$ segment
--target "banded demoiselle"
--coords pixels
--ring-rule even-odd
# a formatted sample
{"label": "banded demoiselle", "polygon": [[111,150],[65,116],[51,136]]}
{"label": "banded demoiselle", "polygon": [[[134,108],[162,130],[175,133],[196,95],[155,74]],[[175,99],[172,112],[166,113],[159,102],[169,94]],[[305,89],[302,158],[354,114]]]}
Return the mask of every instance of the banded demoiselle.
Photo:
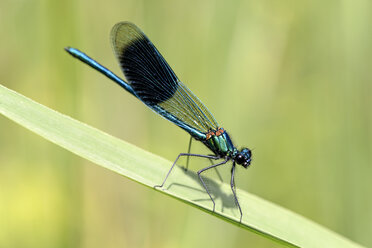
{"label": "banded demoiselle", "polygon": [[[127,81],[122,80],[112,72],[82,52],[77,49],[69,47],[65,48],[66,51],[76,58],[102,73],[122,87],[140,100],[151,109],[166,119],[172,122],[183,129],[191,135],[190,140],[188,153],[180,153],[172,165],[161,185],[156,185],[162,188],[179,158],[183,156],[190,157],[197,157],[206,158],[210,160],[222,160],[222,161],[202,169],[197,172],[199,178],[210,198],[213,204],[213,211],[215,211],[215,203],[201,175],[205,171],[225,164],[232,160],[231,177],[230,184],[234,199],[240,213],[240,221],[242,217],[242,211],[236,194],[234,177],[236,164],[240,165],[247,169],[250,164],[252,156],[250,149],[246,148],[239,150],[234,146],[227,132],[220,126],[207,108],[177,77],[166,61],[154,45],[140,29],[134,24],[127,22],[120,22],[114,26],[111,32],[111,40],[114,52]],[[213,152],[213,155],[203,155],[190,153],[190,148],[192,139],[200,141]]]}

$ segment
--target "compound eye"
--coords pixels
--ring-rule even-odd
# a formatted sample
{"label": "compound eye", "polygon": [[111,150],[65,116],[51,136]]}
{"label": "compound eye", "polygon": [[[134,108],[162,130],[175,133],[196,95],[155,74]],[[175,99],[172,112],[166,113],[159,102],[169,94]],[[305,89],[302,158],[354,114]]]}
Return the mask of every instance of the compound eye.
{"label": "compound eye", "polygon": [[252,156],[251,151],[250,149],[246,148],[244,148],[241,153],[243,153],[249,158]]}
{"label": "compound eye", "polygon": [[237,155],[236,160],[237,164],[243,164],[245,160],[244,156],[242,154],[238,154],[240,155]]}

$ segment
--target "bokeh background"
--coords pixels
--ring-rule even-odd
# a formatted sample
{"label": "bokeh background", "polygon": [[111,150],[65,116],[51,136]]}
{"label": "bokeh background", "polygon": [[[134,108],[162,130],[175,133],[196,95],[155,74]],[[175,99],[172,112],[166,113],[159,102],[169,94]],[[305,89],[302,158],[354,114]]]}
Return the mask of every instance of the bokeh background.
{"label": "bokeh background", "polygon": [[[127,20],[140,26],[162,53],[179,77],[208,107],[222,126],[229,131],[236,145],[253,148],[254,160],[251,169],[238,171],[237,184],[241,188],[296,212],[366,246],[372,246],[372,26],[372,2],[367,0],[291,1],[210,1],[92,0],[1,0],[0,8],[0,83],[41,103],[154,153],[173,161],[178,153],[187,151],[188,135],[176,126],[157,116],[140,102],[104,77],[71,57],[62,48],[69,45],[81,49],[121,76],[120,70],[112,53],[109,38],[110,29],[117,22]],[[88,162],[56,146],[5,118],[0,116],[0,247],[276,247],[271,241],[227,223]],[[203,147],[195,145],[193,152],[204,152]],[[228,177],[229,168],[221,172]],[[200,168],[193,162],[192,170]]]}

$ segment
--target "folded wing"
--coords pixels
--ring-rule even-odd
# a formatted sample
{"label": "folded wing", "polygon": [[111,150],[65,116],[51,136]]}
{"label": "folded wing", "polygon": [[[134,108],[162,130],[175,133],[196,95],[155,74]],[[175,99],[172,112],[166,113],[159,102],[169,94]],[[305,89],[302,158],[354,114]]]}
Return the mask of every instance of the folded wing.
{"label": "folded wing", "polygon": [[196,138],[201,138],[201,135],[206,133],[210,130],[215,130],[219,127],[213,116],[200,100],[180,81],[163,57],[152,43],[138,27],[131,23],[126,22],[122,22],[115,25],[112,30],[111,36],[113,48],[122,70],[128,82],[132,87],[137,97],[156,112],[184,129]]}

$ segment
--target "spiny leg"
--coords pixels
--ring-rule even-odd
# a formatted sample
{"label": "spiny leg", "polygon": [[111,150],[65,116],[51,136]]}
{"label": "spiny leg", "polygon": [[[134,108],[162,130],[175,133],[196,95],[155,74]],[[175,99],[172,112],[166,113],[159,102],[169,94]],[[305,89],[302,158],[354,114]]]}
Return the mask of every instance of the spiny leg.
{"label": "spiny leg", "polygon": [[240,217],[240,223],[242,219],[242,211],[238,200],[237,197],[235,190],[235,180],[234,176],[235,172],[235,163],[234,161],[231,171],[231,181],[230,183],[234,198],[239,210],[241,216]]}
{"label": "spiny leg", "polygon": [[[192,140],[192,136],[190,136],[189,144],[188,148],[188,152],[186,153],[190,154]],[[189,170],[188,169],[189,161],[189,156],[187,156],[186,166],[185,171]]]}
{"label": "spiny leg", "polygon": [[206,155],[197,154],[185,153],[180,153],[177,157],[173,164],[172,165],[165,178],[161,185],[156,185],[153,187],[163,187],[166,181],[172,170],[176,164],[176,163],[181,156],[189,156],[205,158],[212,159],[219,159],[219,157]]}
{"label": "spiny leg", "polygon": [[[234,187],[235,192],[236,191],[235,176],[232,176],[232,183]],[[235,175],[235,164],[234,166],[234,170],[232,167],[231,174],[233,174],[234,173]]]}
{"label": "spiny leg", "polygon": [[[223,180],[220,173],[219,172],[217,168],[218,167],[214,167],[217,174],[221,182],[223,182]],[[210,158],[209,160],[213,166],[213,162]]]}
{"label": "spiny leg", "polygon": [[216,164],[210,166],[202,169],[197,172],[200,180],[202,183],[211,200],[212,200],[213,206],[213,213],[215,210],[215,203],[209,191],[204,182],[204,181],[201,176],[201,173],[209,169],[214,168],[218,166],[222,165],[229,161],[229,158],[226,159],[226,160]]}
{"label": "spiny leg", "polygon": [[[192,139],[193,139],[191,135],[190,138],[188,148],[188,152],[186,153],[190,154],[191,148]],[[223,180],[217,168],[215,167],[216,172],[221,182],[223,182]],[[186,166],[185,171],[188,171],[189,160],[190,156],[187,156]],[[209,158],[209,160],[213,166],[214,162],[212,161],[213,160]]]}

